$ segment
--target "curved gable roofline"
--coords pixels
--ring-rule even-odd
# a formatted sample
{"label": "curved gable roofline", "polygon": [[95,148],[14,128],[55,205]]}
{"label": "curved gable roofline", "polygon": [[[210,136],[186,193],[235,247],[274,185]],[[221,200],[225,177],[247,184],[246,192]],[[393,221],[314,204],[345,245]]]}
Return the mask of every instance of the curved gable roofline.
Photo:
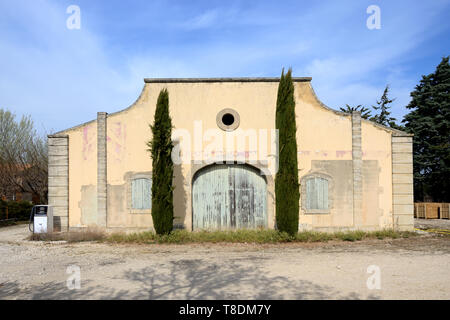
{"label": "curved gable roofline", "polygon": [[[145,90],[146,84],[157,83],[197,83],[238,82],[279,82],[281,78],[277,77],[230,77],[228,78],[144,78],[144,82],[145,84],[139,96],[131,105],[124,109],[111,113],[107,114],[107,117],[126,111],[132,108],[141,98]],[[68,131],[74,130],[95,122],[98,120],[94,119],[78,125],[62,130],[48,136],[51,137],[60,135],[64,135]],[[293,82],[310,82],[312,78],[310,77],[293,77]]]}
{"label": "curved gable roofline", "polygon": [[[93,119],[93,120],[88,121],[78,125],[62,130],[53,134],[47,136],[52,137],[62,135],[63,135],[68,131],[74,130],[82,127],[95,122],[97,121],[97,119]],[[141,98],[145,90],[145,85],[144,85],[141,91],[141,92],[135,101],[129,106],[124,109],[111,113],[107,113],[106,117],[120,113],[128,110],[135,106],[136,104]]]}
{"label": "curved gable roofline", "polygon": [[[108,117],[129,110],[140,100],[146,88],[146,84],[157,83],[205,83],[248,82],[280,82],[280,77],[230,77],[228,78],[144,78],[144,85],[139,96],[131,105],[126,108],[106,115]],[[292,77],[293,82],[308,82],[313,96],[321,107],[338,115],[343,116],[351,116],[351,114],[346,112],[338,111],[327,106],[317,96],[311,84],[312,77]],[[362,121],[367,122],[383,130],[391,132],[396,136],[412,136],[414,135],[396,129],[390,128],[366,119],[362,119]],[[55,136],[63,134],[67,132],[87,125],[98,121],[95,119],[60,131],[48,136]]]}

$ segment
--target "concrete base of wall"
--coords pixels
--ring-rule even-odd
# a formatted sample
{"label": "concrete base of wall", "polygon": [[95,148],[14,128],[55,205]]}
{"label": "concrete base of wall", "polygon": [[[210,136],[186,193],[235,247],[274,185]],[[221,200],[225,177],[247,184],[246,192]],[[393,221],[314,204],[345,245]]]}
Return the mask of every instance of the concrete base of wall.
{"label": "concrete base of wall", "polygon": [[77,227],[71,227],[67,230],[70,232],[84,232],[88,230],[103,232],[107,234],[118,233],[126,233],[126,234],[143,232],[154,231],[154,229],[152,228],[142,228],[120,227],[112,227],[114,228],[108,227]]}
{"label": "concrete base of wall", "polygon": [[[388,227],[384,228],[381,227],[377,225],[375,226],[361,226],[357,228],[351,226],[347,227],[314,227],[310,229],[306,230],[299,230],[299,232],[306,231],[322,232],[329,233],[339,232],[354,231],[360,231],[367,232],[378,231],[389,230],[393,229]],[[411,231],[409,230],[404,230],[407,231]]]}

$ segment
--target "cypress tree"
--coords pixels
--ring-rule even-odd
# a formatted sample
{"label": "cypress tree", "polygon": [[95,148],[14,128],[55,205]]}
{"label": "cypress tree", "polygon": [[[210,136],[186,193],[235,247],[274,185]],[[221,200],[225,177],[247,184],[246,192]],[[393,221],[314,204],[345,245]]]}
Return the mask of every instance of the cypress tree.
{"label": "cypress tree", "polygon": [[278,89],[277,103],[276,108],[276,127],[279,131],[279,168],[275,180],[276,210],[276,221],[278,230],[286,232],[292,235],[298,232],[299,206],[299,191],[298,174],[297,151],[295,110],[294,87],[292,80],[292,71],[290,68],[285,76],[283,68]]}
{"label": "cypress tree", "polygon": [[173,188],[172,184],[173,178],[173,164],[171,156],[173,145],[171,138],[172,123],[169,113],[169,97],[167,89],[163,89],[160,93],[157,102],[154,120],[154,124],[150,126],[152,133],[152,139],[147,143],[152,160],[152,215],[155,231],[159,234],[167,234],[171,232],[173,228]]}
{"label": "cypress tree", "polygon": [[404,118],[406,131],[414,134],[413,141],[414,191],[416,200],[424,200],[425,196],[431,197],[435,202],[450,202],[450,80],[450,70],[449,57],[444,57],[441,62],[437,67],[434,73],[424,76],[411,94],[412,100],[406,108],[411,110]]}

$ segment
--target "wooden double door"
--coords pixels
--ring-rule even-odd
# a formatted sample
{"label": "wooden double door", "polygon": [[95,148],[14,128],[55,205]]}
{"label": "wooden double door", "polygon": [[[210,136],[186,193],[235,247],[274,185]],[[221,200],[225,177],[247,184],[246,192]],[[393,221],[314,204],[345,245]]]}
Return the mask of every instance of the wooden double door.
{"label": "wooden double door", "polygon": [[261,175],[259,170],[250,166],[241,164],[216,164],[201,169],[194,178],[192,194],[193,212],[193,230],[220,230],[247,228],[251,229],[267,227],[267,186],[265,178]]}

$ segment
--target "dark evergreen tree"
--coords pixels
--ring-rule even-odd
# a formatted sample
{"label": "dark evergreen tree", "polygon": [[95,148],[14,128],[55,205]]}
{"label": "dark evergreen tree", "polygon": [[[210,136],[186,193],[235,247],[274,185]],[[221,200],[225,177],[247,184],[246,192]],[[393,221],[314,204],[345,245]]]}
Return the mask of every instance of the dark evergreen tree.
{"label": "dark evergreen tree", "polygon": [[378,101],[377,99],[376,105],[371,107],[379,114],[377,114],[369,119],[370,120],[385,126],[390,127],[396,127],[396,119],[390,116],[391,112],[389,111],[390,107],[390,104],[396,99],[389,99],[388,95],[389,91],[389,85],[387,85],[380,100]]}
{"label": "dark evergreen tree", "polygon": [[277,103],[276,108],[276,127],[279,131],[279,168],[275,180],[276,208],[276,221],[278,230],[286,232],[294,236],[298,231],[299,207],[299,189],[298,174],[297,151],[295,110],[294,87],[292,80],[292,71],[290,68],[285,76],[283,68],[278,89]]}
{"label": "dark evergreen tree", "polygon": [[365,107],[364,107],[361,105],[359,105],[355,107],[352,107],[349,105],[347,103],[345,107],[340,107],[340,110],[347,113],[351,113],[354,111],[360,111],[361,113],[361,117],[365,119],[369,119],[371,116],[370,110]]}
{"label": "dark evergreen tree", "polygon": [[438,202],[450,202],[450,70],[449,57],[444,57],[441,62],[437,67],[434,73],[422,77],[422,79],[411,94],[412,99],[407,108],[411,110],[404,118],[405,127],[407,131],[414,134],[413,142],[414,162],[414,178],[415,194],[416,200],[423,200],[427,196]]}
{"label": "dark evergreen tree", "polygon": [[392,122],[389,124],[389,128],[390,127],[394,129],[402,131],[406,131],[406,129],[403,125],[399,124],[395,123],[397,122]]}
{"label": "dark evergreen tree", "polygon": [[152,133],[152,140],[147,143],[152,159],[152,215],[155,231],[159,234],[167,234],[171,232],[173,228],[173,187],[172,183],[173,179],[173,164],[171,156],[173,145],[171,138],[172,123],[169,113],[169,97],[167,89],[163,89],[160,93],[157,102],[154,121],[154,125],[150,125]]}

